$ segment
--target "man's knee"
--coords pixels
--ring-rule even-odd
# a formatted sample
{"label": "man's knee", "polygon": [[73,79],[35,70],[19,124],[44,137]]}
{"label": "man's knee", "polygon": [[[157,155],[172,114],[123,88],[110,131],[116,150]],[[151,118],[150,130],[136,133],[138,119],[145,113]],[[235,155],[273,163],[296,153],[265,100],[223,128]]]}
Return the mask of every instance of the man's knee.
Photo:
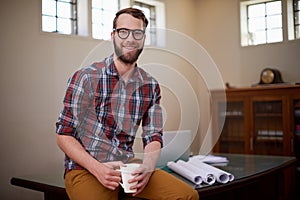
{"label": "man's knee", "polygon": [[199,195],[197,190],[193,189],[192,189],[190,193],[188,198],[186,199],[193,200],[199,200]]}
{"label": "man's knee", "polygon": [[185,189],[180,191],[176,191],[177,194],[173,194],[175,195],[177,199],[190,200],[199,200],[199,198],[198,191],[191,187],[189,188],[185,188]]}

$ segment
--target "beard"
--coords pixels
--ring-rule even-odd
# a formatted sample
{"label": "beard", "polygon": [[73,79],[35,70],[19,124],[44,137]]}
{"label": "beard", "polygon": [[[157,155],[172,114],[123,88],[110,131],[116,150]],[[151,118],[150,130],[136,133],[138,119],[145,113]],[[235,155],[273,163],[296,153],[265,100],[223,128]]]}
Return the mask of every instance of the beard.
{"label": "beard", "polygon": [[125,53],[123,52],[121,47],[116,44],[115,40],[113,40],[114,49],[115,53],[120,61],[124,63],[125,64],[134,64],[137,60],[139,56],[143,50],[143,46],[142,48],[139,48],[135,50],[129,51],[131,52]]}

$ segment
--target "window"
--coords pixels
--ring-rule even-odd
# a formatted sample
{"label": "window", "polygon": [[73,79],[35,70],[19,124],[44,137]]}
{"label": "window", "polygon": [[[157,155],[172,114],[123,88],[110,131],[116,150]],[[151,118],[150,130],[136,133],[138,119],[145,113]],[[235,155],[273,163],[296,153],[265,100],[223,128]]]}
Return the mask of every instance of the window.
{"label": "window", "polygon": [[157,44],[156,40],[157,36],[156,31],[156,15],[155,6],[154,6],[140,2],[134,2],[134,6],[133,7],[137,8],[143,11],[145,15],[149,21],[148,27],[147,29],[147,33],[145,33],[149,36],[147,37],[146,38],[145,44],[148,45],[155,45]]}
{"label": "window", "polygon": [[241,32],[242,46],[254,45],[271,43],[278,42],[283,42],[282,14],[282,5],[281,1],[272,1],[260,2],[253,4],[253,1],[249,1],[241,3]]}
{"label": "window", "polygon": [[113,28],[113,21],[116,12],[120,9],[132,6],[143,10],[149,21],[149,24],[147,30],[147,35],[145,43],[147,45],[156,45],[165,46],[165,31],[158,31],[157,27],[161,28],[161,30],[165,30],[165,12],[164,3],[154,0],[42,0],[42,32],[51,32],[68,35],[73,35],[88,36],[89,38],[105,40],[110,40],[110,34]]}
{"label": "window", "polygon": [[288,39],[291,40],[299,39],[300,37],[299,19],[300,17],[300,1],[298,0],[287,0],[287,21],[288,35]]}
{"label": "window", "polygon": [[93,38],[98,39],[109,40],[110,38],[110,34],[113,28],[113,20],[115,16],[115,14],[119,9],[119,0],[92,0],[92,36]]}
{"label": "window", "polygon": [[134,0],[133,3],[133,7],[139,8],[139,9],[143,10],[145,14],[149,21],[148,27],[146,33],[147,35],[145,43],[147,45],[159,46],[164,47],[165,45],[166,30],[165,29],[165,8],[164,3],[154,0]]}
{"label": "window", "polygon": [[57,32],[63,34],[78,34],[77,13],[77,0],[43,0],[42,3],[42,31],[47,32]]}
{"label": "window", "polygon": [[293,7],[294,25],[293,23],[294,27],[294,37],[295,39],[299,39],[300,37],[300,0],[294,0],[293,3]]}
{"label": "window", "polygon": [[[126,5],[125,1],[122,1],[122,6],[120,0],[92,0],[92,38],[97,39],[110,40],[110,33],[113,27],[112,23],[116,13],[119,9],[131,6],[129,0]],[[136,1],[131,1],[131,5],[136,8],[143,10],[149,22],[147,30],[147,35],[145,43],[147,45],[157,45],[159,42],[162,46],[163,42],[162,41],[164,37],[161,37],[160,42],[158,40],[158,34],[156,28],[158,24],[164,27],[164,18],[165,20],[164,13],[164,7],[162,3],[157,1],[149,0],[134,0]],[[157,15],[160,15],[160,21],[157,20]]]}

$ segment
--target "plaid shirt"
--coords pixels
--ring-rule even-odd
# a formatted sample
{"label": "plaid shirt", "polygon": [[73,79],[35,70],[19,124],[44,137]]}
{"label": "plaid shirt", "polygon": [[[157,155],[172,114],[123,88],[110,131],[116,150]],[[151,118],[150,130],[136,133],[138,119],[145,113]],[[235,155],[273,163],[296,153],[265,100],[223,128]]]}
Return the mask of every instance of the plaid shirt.
{"label": "plaid shirt", "polygon": [[[138,127],[142,123],[143,132],[142,135],[144,147],[152,141],[158,141],[162,143],[162,111],[160,105],[160,88],[158,82],[147,73],[139,67],[135,67],[132,77],[127,84],[122,80],[114,64],[112,55],[103,61],[81,69],[76,72],[69,80],[67,89],[64,100],[64,107],[60,115],[56,124],[56,134],[74,136],[91,155],[100,162],[115,161],[121,161],[126,162],[134,156],[132,147]],[[66,171],[74,169],[83,169],[66,155],[65,160],[65,165]]]}

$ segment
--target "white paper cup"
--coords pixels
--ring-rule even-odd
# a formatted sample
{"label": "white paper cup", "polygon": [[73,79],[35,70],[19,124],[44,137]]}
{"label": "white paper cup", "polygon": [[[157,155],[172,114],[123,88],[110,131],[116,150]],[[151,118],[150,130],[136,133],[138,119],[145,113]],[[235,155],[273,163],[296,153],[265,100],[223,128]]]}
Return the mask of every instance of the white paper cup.
{"label": "white paper cup", "polygon": [[129,183],[127,182],[131,179],[135,177],[132,175],[133,171],[134,171],[141,165],[139,164],[134,163],[130,163],[123,166],[120,167],[120,168],[122,179],[122,184],[120,181],[120,184],[123,188],[125,193],[134,193],[138,191],[136,189],[132,190],[130,190],[130,187],[134,186],[138,183],[137,182]]}

